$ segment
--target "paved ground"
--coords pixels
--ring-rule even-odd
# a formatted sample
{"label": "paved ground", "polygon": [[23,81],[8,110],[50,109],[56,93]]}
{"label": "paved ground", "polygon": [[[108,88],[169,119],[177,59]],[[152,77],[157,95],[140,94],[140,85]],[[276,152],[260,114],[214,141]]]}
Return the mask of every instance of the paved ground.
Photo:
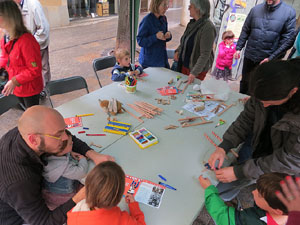
{"label": "paved ground", "polygon": [[[68,26],[51,30],[50,45],[50,63],[52,75],[52,80],[77,75],[83,76],[87,81],[90,91],[93,91],[99,88],[99,86],[92,68],[92,59],[106,55],[114,48],[116,39],[117,29],[117,16],[111,16],[106,18],[85,19],[72,21],[70,25]],[[167,13],[169,28],[173,35],[172,41],[168,43],[168,48],[173,49],[177,47],[181,36],[183,34],[185,27],[179,25],[180,19],[180,9],[169,9]],[[12,128],[16,126],[17,122],[23,111],[19,109],[12,109],[0,116],[0,137]],[[74,92],[52,97],[55,107],[82,95],[86,93],[84,90]],[[195,221],[193,225],[214,224],[204,210]],[[111,83],[110,76],[110,68],[103,73],[101,80],[102,86]],[[238,90],[238,82],[230,82],[229,84],[233,90]],[[249,202],[250,196],[245,194],[241,195],[246,199],[245,203]],[[40,103],[44,105],[50,105],[47,99]],[[142,13],[141,18],[146,15]],[[245,192],[249,194],[250,191]]]}

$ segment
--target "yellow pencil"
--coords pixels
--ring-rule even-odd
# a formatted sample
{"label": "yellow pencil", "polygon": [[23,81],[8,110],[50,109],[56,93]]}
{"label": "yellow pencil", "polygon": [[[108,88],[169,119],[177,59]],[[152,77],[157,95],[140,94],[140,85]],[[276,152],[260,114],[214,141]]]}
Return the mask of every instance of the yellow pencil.
{"label": "yellow pencil", "polygon": [[80,117],[91,116],[95,114],[91,113],[90,114],[86,114],[76,115],[76,117]]}

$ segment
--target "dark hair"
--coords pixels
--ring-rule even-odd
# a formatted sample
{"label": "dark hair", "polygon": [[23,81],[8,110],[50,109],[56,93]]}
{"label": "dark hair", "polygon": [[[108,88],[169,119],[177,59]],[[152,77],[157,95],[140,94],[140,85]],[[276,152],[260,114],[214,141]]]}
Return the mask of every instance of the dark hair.
{"label": "dark hair", "polygon": [[12,0],[2,0],[4,1],[0,1],[0,16],[1,14],[3,18],[7,25],[12,27],[13,32],[12,36],[13,39],[18,38],[24,34],[29,32],[25,26],[24,24],[22,15],[20,10],[17,4]]}
{"label": "dark hair", "polygon": [[[296,87],[300,88],[300,59],[293,59],[285,61],[276,60],[264,63],[253,70],[251,74],[250,87],[250,94],[256,98],[260,100],[266,101],[275,100],[281,100],[287,97],[292,89]],[[295,113],[300,113],[300,91],[298,90],[287,102],[282,105],[286,110]]]}
{"label": "dark hair", "polygon": [[235,37],[234,33],[230,30],[226,30],[228,31],[223,32],[222,36],[222,40],[234,38]]}
{"label": "dark hair", "polygon": [[275,173],[270,173],[264,174],[259,177],[257,181],[257,189],[259,193],[273,209],[278,209],[282,211],[284,215],[288,215],[288,211],[286,207],[278,198],[275,194],[276,191],[282,191],[280,184],[280,181],[284,180],[284,179],[287,175],[288,174],[279,173],[273,172]]}
{"label": "dark hair", "polygon": [[111,161],[107,161],[97,165],[88,175],[85,182],[86,190],[86,202],[90,208],[92,210],[96,208],[110,208],[116,206],[120,201],[123,195],[125,187],[125,174],[121,167],[116,163]]}

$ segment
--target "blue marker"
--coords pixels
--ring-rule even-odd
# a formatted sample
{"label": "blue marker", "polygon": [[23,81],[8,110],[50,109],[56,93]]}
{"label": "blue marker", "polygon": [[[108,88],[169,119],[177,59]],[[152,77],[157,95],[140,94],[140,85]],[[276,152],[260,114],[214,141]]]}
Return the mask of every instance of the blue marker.
{"label": "blue marker", "polygon": [[87,127],[83,127],[83,129],[88,130],[90,129]]}
{"label": "blue marker", "polygon": [[159,182],[160,185],[165,186],[165,187],[173,190],[177,190],[177,189],[169,185],[162,182]]}
{"label": "blue marker", "polygon": [[158,178],[159,176],[162,180],[166,181],[168,180],[161,175],[158,175]]}

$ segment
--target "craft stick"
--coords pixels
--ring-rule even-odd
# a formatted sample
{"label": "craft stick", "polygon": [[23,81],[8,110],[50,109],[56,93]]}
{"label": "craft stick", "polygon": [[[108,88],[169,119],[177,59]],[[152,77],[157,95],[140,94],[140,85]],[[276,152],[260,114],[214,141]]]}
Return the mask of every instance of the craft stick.
{"label": "craft stick", "polygon": [[205,138],[214,146],[217,147],[217,146],[211,138],[205,133],[204,134]]}
{"label": "craft stick", "polygon": [[230,149],[230,152],[237,158],[240,156],[232,149]]}
{"label": "craft stick", "polygon": [[149,116],[153,118],[153,115],[156,115],[158,113],[154,113],[154,112],[142,107],[139,105],[135,105],[135,106],[144,112],[144,113],[149,115]]}
{"label": "craft stick", "polygon": [[144,116],[147,117],[145,113],[140,110],[134,105],[130,104],[127,104],[128,106],[140,114],[142,115],[140,116]]}
{"label": "craft stick", "polygon": [[182,90],[181,94],[182,93],[183,95],[185,91],[189,85],[189,83],[186,83],[186,84]]}
{"label": "craft stick", "polygon": [[180,80],[177,85],[176,87],[178,90],[181,85],[182,83],[182,80]]}
{"label": "craft stick", "polygon": [[212,133],[221,143],[223,141],[222,138],[220,138],[213,130]]}
{"label": "craft stick", "polygon": [[99,148],[103,148],[101,147],[103,146],[95,144],[92,142],[91,141],[90,146],[94,146]]}
{"label": "craft stick", "polygon": [[141,112],[141,114],[147,118],[153,118],[153,116],[152,115],[148,113],[143,110],[141,110],[143,109],[135,105],[132,105],[132,106],[136,111]]}
{"label": "craft stick", "polygon": [[144,121],[138,117],[136,116],[132,113],[128,111],[123,107],[122,108],[123,110],[133,117],[139,121],[139,122],[144,123]]}
{"label": "craft stick", "polygon": [[196,117],[188,117],[180,119],[178,119],[178,121],[182,121],[194,119],[202,118],[205,116],[198,116]]}
{"label": "craft stick", "polygon": [[203,122],[191,124],[183,124],[182,127],[188,127],[201,125],[209,123],[212,123],[214,121],[203,121]]}
{"label": "craft stick", "polygon": [[216,115],[220,116],[226,111],[234,105],[236,104],[232,104],[228,106],[223,110],[219,113]]}
{"label": "craft stick", "polygon": [[149,103],[145,102],[140,102],[143,104],[149,107],[150,108],[151,108],[160,112],[164,111],[163,110],[163,109]]}
{"label": "craft stick", "polygon": [[160,114],[160,113],[148,108],[144,105],[141,104],[137,102],[135,102],[135,106],[136,105],[141,108],[145,111],[153,115],[155,115]]}

